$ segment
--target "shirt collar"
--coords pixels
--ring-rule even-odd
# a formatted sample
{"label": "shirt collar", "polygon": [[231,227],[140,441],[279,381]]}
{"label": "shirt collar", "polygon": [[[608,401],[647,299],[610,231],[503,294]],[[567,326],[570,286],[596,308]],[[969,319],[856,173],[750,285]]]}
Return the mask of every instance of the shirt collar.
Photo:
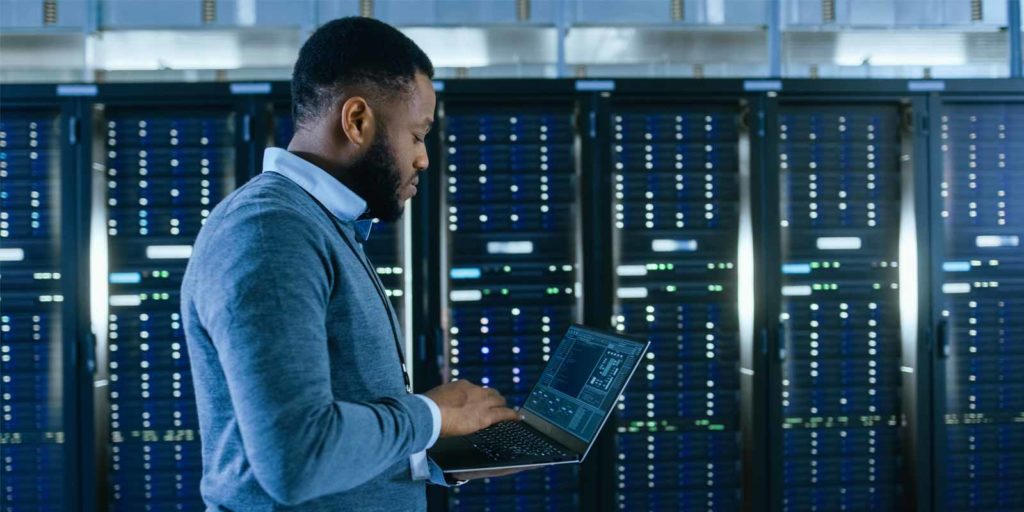
{"label": "shirt collar", "polygon": [[344,222],[355,222],[367,209],[367,203],[353,191],[321,168],[282,148],[270,147],[264,151],[263,172],[275,172],[284,176],[294,182],[324,205],[335,217]]}

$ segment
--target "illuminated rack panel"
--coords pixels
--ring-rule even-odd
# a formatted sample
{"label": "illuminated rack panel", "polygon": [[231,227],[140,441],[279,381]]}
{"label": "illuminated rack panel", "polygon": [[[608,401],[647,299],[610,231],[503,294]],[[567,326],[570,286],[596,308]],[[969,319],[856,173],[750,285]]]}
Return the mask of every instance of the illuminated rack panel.
{"label": "illuminated rack panel", "polygon": [[109,263],[109,306],[108,333],[110,428],[109,496],[111,510],[195,510],[204,507],[198,492],[202,469],[197,415],[187,350],[179,310],[179,289],[194,239],[212,208],[234,187],[235,168],[233,114],[215,109],[160,111],[149,109],[110,108],[102,122],[106,156],[106,202]]}
{"label": "illuminated rack panel", "polygon": [[783,389],[782,461],[784,510],[898,510],[901,502],[900,421],[900,341],[898,271],[901,136],[900,111],[896,105],[794,106],[781,107],[779,149],[781,190],[782,270]]}
{"label": "illuminated rack panel", "polygon": [[737,262],[739,201],[738,111],[731,107],[701,108],[672,104],[614,109],[611,118],[616,258],[616,294],[613,323],[618,330],[652,341],[646,362],[640,367],[618,405],[616,507],[622,510],[737,510],[740,495],[739,348],[737,305]]}
{"label": "illuminated rack panel", "polygon": [[936,441],[945,446],[945,510],[1010,510],[1024,506],[1024,379],[1024,237],[1024,103],[999,105],[966,103],[946,105],[941,117],[942,179],[940,205],[945,238],[942,320],[947,322],[948,354],[945,369],[946,388],[945,411],[946,437]]}
{"label": "illuminated rack panel", "polygon": [[[369,238],[364,244],[364,249],[369,260],[374,266],[394,307],[404,333],[408,336],[410,327],[405,316],[409,298],[406,283],[406,274],[408,270],[405,261],[406,240],[403,231],[404,223],[408,221],[411,203],[407,203],[405,212],[402,219],[394,223],[375,222]],[[292,137],[294,128],[290,112],[286,109],[279,108],[274,111],[272,137],[272,146],[286,148]]]}
{"label": "illuminated rack panel", "polygon": [[[512,405],[521,405],[552,350],[572,322],[578,319],[578,176],[574,154],[575,135],[571,105],[529,106],[513,109],[448,105],[441,137],[444,173],[447,293],[448,364],[452,378],[462,378],[500,389]],[[455,510],[566,510],[579,507],[577,467],[556,466],[544,471],[527,472],[513,477],[485,481],[454,489],[450,505]]]}
{"label": "illuminated rack panel", "polygon": [[41,110],[19,110],[4,108],[0,114],[0,297],[0,434],[0,507],[5,511],[61,510],[64,505],[64,466],[63,367],[60,274],[60,201],[61,171],[58,116],[56,112]]}

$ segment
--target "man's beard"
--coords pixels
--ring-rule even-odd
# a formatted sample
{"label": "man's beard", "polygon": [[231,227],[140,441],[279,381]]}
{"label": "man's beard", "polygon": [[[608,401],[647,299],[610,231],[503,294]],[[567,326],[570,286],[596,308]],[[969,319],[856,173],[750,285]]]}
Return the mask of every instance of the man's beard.
{"label": "man's beard", "polygon": [[366,154],[347,170],[349,181],[346,185],[367,202],[369,216],[385,222],[393,222],[399,219],[404,209],[404,203],[399,196],[402,184],[400,171],[398,169],[384,130],[380,130],[376,139],[371,145]]}

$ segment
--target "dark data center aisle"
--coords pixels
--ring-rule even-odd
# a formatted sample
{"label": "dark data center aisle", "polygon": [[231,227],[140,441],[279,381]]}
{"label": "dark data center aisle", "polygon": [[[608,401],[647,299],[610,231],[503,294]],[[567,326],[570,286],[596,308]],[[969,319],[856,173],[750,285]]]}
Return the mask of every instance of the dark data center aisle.
{"label": "dark data center aisle", "polygon": [[[585,462],[428,491],[431,511],[653,511],[1024,510],[1024,209],[1024,82],[1009,80],[707,80],[455,80],[435,82],[439,105],[427,144],[431,164],[399,223],[376,223],[365,248],[399,314],[417,392],[451,379],[465,379],[499,389],[512,405],[521,405],[571,323],[647,338],[652,345]],[[108,84],[79,88],[2,86],[0,125],[0,408],[0,511],[174,511],[202,509],[200,435],[178,301],[180,281],[202,222],[221,199],[260,171],[266,146],[286,146],[293,132],[288,83]]]}

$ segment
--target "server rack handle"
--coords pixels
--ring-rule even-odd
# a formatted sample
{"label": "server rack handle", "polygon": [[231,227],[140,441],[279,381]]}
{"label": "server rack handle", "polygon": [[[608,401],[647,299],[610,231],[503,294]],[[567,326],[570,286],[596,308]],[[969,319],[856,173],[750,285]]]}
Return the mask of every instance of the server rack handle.
{"label": "server rack handle", "polygon": [[777,355],[779,362],[784,362],[787,355],[785,345],[787,333],[787,328],[785,322],[779,321],[776,327],[776,332],[778,348]]}
{"label": "server rack handle", "polygon": [[943,359],[947,358],[950,353],[950,337],[948,319],[942,318],[937,324],[935,332],[936,332],[936,346],[939,347],[939,357]]}
{"label": "server rack handle", "polygon": [[96,371],[96,346],[97,346],[95,334],[91,330],[86,333],[83,339],[84,349],[83,347],[84,357],[84,366],[89,375],[94,375]]}

